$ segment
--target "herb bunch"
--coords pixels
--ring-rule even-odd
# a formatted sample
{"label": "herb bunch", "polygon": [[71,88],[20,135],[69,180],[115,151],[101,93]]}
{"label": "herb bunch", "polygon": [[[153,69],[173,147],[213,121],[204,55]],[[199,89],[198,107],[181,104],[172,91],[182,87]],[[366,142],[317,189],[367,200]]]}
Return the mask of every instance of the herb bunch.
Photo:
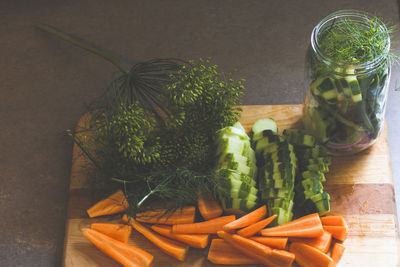
{"label": "herb bunch", "polygon": [[241,80],[235,81],[228,75],[218,72],[216,65],[211,66],[209,60],[190,61],[186,62],[174,59],[156,59],[136,64],[128,70],[108,54],[47,25],[38,25],[43,29],[103,57],[116,65],[124,73],[110,84],[103,96],[90,105],[91,122],[89,127],[73,135],[74,140],[92,162],[87,182],[93,192],[103,192],[122,187],[129,204],[129,213],[133,216],[139,211],[152,208],[151,203],[156,202],[172,209],[196,203],[199,193],[206,192],[214,194],[223,192],[213,171],[215,155],[214,137],[217,130],[233,124],[238,120],[240,109],[234,106],[241,104],[244,87]]}

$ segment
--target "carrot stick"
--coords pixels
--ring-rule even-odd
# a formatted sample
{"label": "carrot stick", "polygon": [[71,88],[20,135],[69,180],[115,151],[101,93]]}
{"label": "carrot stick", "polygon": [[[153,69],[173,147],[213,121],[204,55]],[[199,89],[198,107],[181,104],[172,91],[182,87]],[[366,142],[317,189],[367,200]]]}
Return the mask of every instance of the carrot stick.
{"label": "carrot stick", "polygon": [[323,235],[320,236],[315,238],[290,238],[290,241],[295,242],[300,242],[306,244],[315,248],[318,249],[324,253],[327,253],[331,245],[332,238],[332,234],[326,231],[324,231]]}
{"label": "carrot stick", "polygon": [[321,220],[322,225],[340,226],[347,226],[347,225],[343,217],[341,216],[325,216],[320,218]]}
{"label": "carrot stick", "polygon": [[104,234],[112,238],[122,242],[127,243],[132,230],[132,227],[127,225],[122,224],[102,223],[92,223],[91,225],[91,229],[95,230]]}
{"label": "carrot stick", "polygon": [[255,223],[259,221],[266,216],[267,211],[266,206],[267,205],[263,205],[263,206],[243,216],[238,219],[223,226],[223,230],[229,232],[231,232],[236,229],[245,227]]}
{"label": "carrot stick", "polygon": [[336,264],[338,263],[342,256],[345,250],[345,246],[339,243],[335,242],[332,249],[331,253],[331,257]]}
{"label": "carrot stick", "polygon": [[185,224],[181,224],[173,225],[172,228],[172,232],[178,234],[209,234],[216,233],[222,229],[224,225],[231,222],[235,220],[235,215],[230,215],[228,216],[223,216],[206,221],[195,223]]}
{"label": "carrot stick", "polygon": [[288,238],[286,237],[269,237],[252,236],[250,239],[262,244],[263,244],[272,248],[281,249],[285,249],[287,244]]}
{"label": "carrot stick", "polygon": [[249,237],[259,232],[263,229],[274,220],[277,216],[276,214],[267,218],[256,223],[250,225],[236,232],[238,234],[244,237]]}
{"label": "carrot stick", "polygon": [[259,261],[268,266],[273,267],[290,267],[296,257],[291,253],[284,250],[271,249],[270,247],[266,246],[255,241],[241,236],[236,234],[231,234],[227,232],[223,231],[218,231],[218,236],[222,238],[227,242],[245,254]]}
{"label": "carrot stick", "polygon": [[323,228],[326,231],[331,233],[333,238],[334,238],[338,240],[343,241],[347,238],[348,232],[347,228],[344,226],[336,226],[324,225]]}
{"label": "carrot stick", "polygon": [[205,195],[207,196],[199,196],[198,201],[198,205],[199,211],[201,215],[205,220],[209,220],[221,216],[223,212],[223,210],[219,202],[210,195]]}
{"label": "carrot stick", "polygon": [[215,264],[235,265],[248,264],[261,264],[261,262],[248,256],[228,243],[221,239],[213,239],[210,246],[207,258],[210,261]]}
{"label": "carrot stick", "polygon": [[173,212],[169,212],[165,209],[161,209],[152,211],[147,211],[136,214],[136,221],[155,224],[166,224],[171,225],[176,224],[193,223],[195,219],[195,213],[196,209],[195,206],[189,206],[178,209]]}
{"label": "carrot stick", "polygon": [[335,264],[333,260],[329,256],[317,249],[303,243],[298,242],[294,242],[290,245],[290,249],[289,251],[293,253],[295,256],[295,261],[302,267],[331,267],[335,266]]}
{"label": "carrot stick", "polygon": [[324,231],[318,213],[314,213],[297,219],[282,225],[277,226],[269,228],[266,228],[261,231],[261,235],[266,236],[272,236],[295,237],[303,237],[308,238],[317,237],[322,235]]}
{"label": "carrot stick", "polygon": [[192,247],[199,248],[206,248],[209,242],[209,234],[176,234],[172,233],[172,227],[168,225],[152,225],[151,228],[156,232],[164,236],[175,240],[180,241]]}
{"label": "carrot stick", "polygon": [[164,237],[152,231],[141,224],[132,218],[128,218],[125,214],[122,219],[127,222],[135,228],[139,232],[145,236],[151,242],[158,247],[167,254],[183,262],[188,252],[188,246],[173,240]]}
{"label": "carrot stick", "polygon": [[101,251],[121,264],[125,266],[132,267],[145,267],[150,266],[153,260],[153,256],[145,251],[141,249],[118,241],[111,238],[101,233],[94,230],[85,227],[82,231],[86,238],[97,247]]}
{"label": "carrot stick", "polygon": [[122,190],[118,190],[118,191],[112,194],[106,198],[101,200],[87,210],[87,212],[90,218],[106,215],[110,215],[122,212],[126,210],[128,206],[126,199]]}

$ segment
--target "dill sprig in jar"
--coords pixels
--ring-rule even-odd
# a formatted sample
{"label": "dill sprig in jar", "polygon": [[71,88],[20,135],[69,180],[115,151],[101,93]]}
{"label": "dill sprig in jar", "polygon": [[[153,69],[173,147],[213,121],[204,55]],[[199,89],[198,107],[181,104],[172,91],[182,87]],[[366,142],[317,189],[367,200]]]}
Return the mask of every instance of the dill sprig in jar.
{"label": "dill sprig in jar", "polygon": [[390,74],[390,66],[392,59],[396,57],[390,52],[390,36],[391,30],[378,18],[367,13],[353,10],[341,10],[333,13],[323,19],[312,31],[310,48],[307,54],[307,73],[309,81],[309,89],[304,101],[303,119],[305,129],[316,137],[319,142],[325,146],[331,155],[345,155],[357,153],[371,146],[379,136],[383,125]]}

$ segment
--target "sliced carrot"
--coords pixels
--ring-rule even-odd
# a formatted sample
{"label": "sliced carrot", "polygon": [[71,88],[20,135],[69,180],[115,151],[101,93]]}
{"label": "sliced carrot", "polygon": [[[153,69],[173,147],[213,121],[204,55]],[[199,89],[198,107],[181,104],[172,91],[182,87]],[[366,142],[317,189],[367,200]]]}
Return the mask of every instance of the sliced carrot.
{"label": "sliced carrot", "polygon": [[261,262],[256,259],[249,257],[222,239],[213,239],[210,246],[207,258],[210,261],[215,264],[235,265],[248,264],[261,264]]}
{"label": "sliced carrot", "polygon": [[343,217],[341,216],[336,216],[330,215],[332,216],[328,216],[322,217],[320,218],[323,225],[340,226],[347,226],[347,225]]}
{"label": "sliced carrot", "polygon": [[272,248],[281,249],[285,249],[288,241],[288,238],[286,237],[267,237],[253,236],[249,238],[259,243],[263,244]]}
{"label": "sliced carrot", "polygon": [[259,261],[268,266],[273,267],[290,267],[296,257],[291,253],[284,250],[272,249],[269,247],[259,243],[255,241],[241,236],[236,234],[231,234],[227,232],[223,231],[219,231],[218,236],[222,238],[227,242],[239,250],[243,253]]}
{"label": "sliced carrot", "polygon": [[299,242],[304,243],[317,249],[318,249],[324,253],[327,253],[331,245],[332,238],[332,234],[326,231],[324,231],[323,235],[320,236],[315,238],[290,238],[290,241],[295,242]]}
{"label": "sliced carrot", "polygon": [[145,267],[150,266],[153,260],[153,256],[147,252],[141,249],[118,241],[101,233],[94,230],[85,227],[82,231],[86,238],[97,247],[101,251],[121,264],[125,266],[134,267]]}
{"label": "sliced carrot", "polygon": [[136,221],[155,224],[166,224],[171,225],[176,224],[193,223],[195,219],[195,214],[196,210],[195,206],[189,206],[178,209],[173,212],[169,212],[165,209],[161,209],[152,211],[147,211],[140,213],[136,213]]}
{"label": "sliced carrot", "polygon": [[209,242],[209,234],[176,234],[172,233],[172,226],[166,225],[152,225],[151,228],[156,232],[164,236],[175,240],[180,241],[192,247],[199,248],[206,248]]}
{"label": "sliced carrot", "polygon": [[169,255],[181,261],[184,261],[188,251],[188,246],[176,241],[171,240],[152,231],[138,222],[132,218],[128,218],[125,214],[122,219],[127,222],[134,228],[143,235],[150,241],[164,252]]}
{"label": "sliced carrot", "polygon": [[347,238],[348,232],[347,227],[343,226],[338,226],[324,225],[323,228],[326,231],[330,232],[332,235],[332,237],[338,240],[343,241]]}
{"label": "sliced carrot", "polygon": [[91,225],[91,229],[95,230],[104,234],[112,238],[122,242],[127,243],[132,230],[132,227],[128,225],[121,224],[103,223],[92,223]]}
{"label": "sliced carrot", "polygon": [[239,218],[234,221],[227,224],[223,226],[223,230],[229,232],[230,232],[236,229],[246,227],[259,221],[265,217],[267,212],[266,205],[263,205],[263,206]]}
{"label": "sliced carrot", "polygon": [[294,237],[302,237],[309,238],[321,236],[324,232],[318,213],[307,215],[282,225],[277,226],[269,228],[266,228],[261,231],[261,235],[266,236],[271,236]]}
{"label": "sliced carrot", "polygon": [[110,215],[122,212],[126,210],[128,206],[126,199],[122,190],[118,190],[118,191],[112,194],[106,198],[101,200],[87,210],[87,212],[90,218],[106,215]]}
{"label": "sliced carrot", "polygon": [[209,220],[221,216],[223,212],[223,210],[219,202],[214,198],[210,195],[207,195],[203,196],[199,196],[198,201],[198,205],[199,211],[201,215],[205,220]]}
{"label": "sliced carrot", "polygon": [[221,230],[222,230],[223,226],[235,220],[235,215],[231,215],[227,216],[223,216],[219,217],[206,221],[195,223],[185,224],[181,224],[173,225],[172,228],[172,232],[178,234],[209,234],[216,233]]}
{"label": "sliced carrot", "polygon": [[274,220],[277,216],[276,214],[275,214],[263,220],[259,221],[244,228],[236,232],[238,234],[244,237],[249,237],[254,235],[259,232],[263,229]]}
{"label": "sliced carrot", "polygon": [[336,264],[338,263],[342,256],[345,250],[345,246],[339,243],[335,242],[332,249],[331,253],[331,257]]}
{"label": "sliced carrot", "polygon": [[293,253],[295,256],[295,261],[302,267],[331,267],[335,266],[335,264],[333,260],[329,256],[317,249],[306,244],[298,242],[294,242],[290,245],[290,249],[289,251]]}

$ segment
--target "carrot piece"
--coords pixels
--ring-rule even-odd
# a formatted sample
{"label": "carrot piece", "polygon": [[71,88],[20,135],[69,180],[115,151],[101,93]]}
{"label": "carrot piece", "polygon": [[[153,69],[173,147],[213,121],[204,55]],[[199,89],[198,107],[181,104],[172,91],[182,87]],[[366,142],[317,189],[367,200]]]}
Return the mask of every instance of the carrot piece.
{"label": "carrot piece", "polygon": [[172,227],[168,225],[152,225],[151,228],[156,232],[164,236],[175,240],[180,241],[192,247],[199,248],[206,248],[209,242],[209,234],[176,234],[172,233]]}
{"label": "carrot piece", "polygon": [[82,231],[86,238],[97,247],[101,251],[121,264],[125,266],[134,267],[145,267],[150,266],[153,260],[153,256],[147,252],[141,249],[118,241],[101,233],[94,230],[85,227]]}
{"label": "carrot piece", "polygon": [[235,265],[248,264],[261,264],[261,262],[256,259],[249,257],[222,239],[212,239],[207,258],[210,261],[215,264]]}
{"label": "carrot piece", "polygon": [[166,224],[171,225],[176,224],[193,223],[195,219],[195,214],[196,210],[195,206],[189,206],[178,209],[173,212],[169,212],[165,209],[161,209],[152,211],[147,211],[136,214],[136,221],[141,222],[156,224]]}
{"label": "carrot piece", "polygon": [[303,237],[308,238],[317,237],[322,235],[324,231],[318,213],[307,215],[282,225],[277,226],[269,228],[266,228],[261,231],[261,235],[266,236],[272,236],[295,237]]}
{"label": "carrot piece", "polygon": [[275,214],[263,220],[259,221],[256,223],[250,225],[245,228],[244,228],[240,230],[236,233],[244,237],[249,237],[259,232],[263,229],[274,220],[277,216],[276,214]]}
{"label": "carrot piece", "polygon": [[223,230],[229,232],[230,232],[236,229],[245,227],[255,223],[259,221],[266,216],[267,211],[266,206],[267,205],[263,205],[263,206],[239,218],[234,221],[227,224],[223,226]]}
{"label": "carrot piece", "polygon": [[347,227],[343,226],[338,226],[324,225],[323,228],[326,231],[330,232],[332,235],[332,237],[338,240],[343,241],[347,238],[348,232]]}
{"label": "carrot piece", "polygon": [[158,247],[164,252],[169,255],[183,262],[188,252],[188,246],[176,241],[171,240],[152,231],[138,222],[132,218],[128,218],[125,214],[122,220],[127,222],[134,228],[139,232],[145,236],[148,240]]}
{"label": "carrot piece", "polygon": [[324,231],[323,235],[320,236],[315,238],[290,238],[290,241],[295,242],[300,242],[306,244],[315,248],[318,249],[324,253],[327,253],[331,245],[332,238],[332,234],[326,231]]}
{"label": "carrot piece", "polygon": [[219,202],[210,195],[205,195],[207,196],[199,196],[198,201],[198,205],[199,211],[201,215],[205,220],[209,220],[221,216],[223,212],[223,210]]}
{"label": "carrot piece", "polygon": [[291,253],[284,250],[272,249],[269,247],[259,243],[255,241],[241,236],[236,234],[231,234],[227,232],[223,231],[218,231],[218,236],[222,238],[227,242],[245,254],[259,261],[268,266],[273,267],[290,267],[293,262],[295,258],[295,255]]}
{"label": "carrot piece", "polygon": [[259,243],[263,244],[272,248],[281,249],[285,249],[287,244],[288,238],[286,237],[266,237],[254,236],[249,238]]}
{"label": "carrot piece", "polygon": [[91,225],[91,229],[95,230],[104,234],[112,238],[122,242],[127,243],[132,230],[132,227],[128,225],[121,224],[103,223],[92,223]]}
{"label": "carrot piece", "polygon": [[216,233],[222,229],[224,225],[233,221],[236,219],[235,215],[231,215],[227,216],[223,216],[219,217],[206,221],[195,223],[185,224],[181,224],[173,225],[172,228],[172,232],[178,234],[209,234]]}
{"label": "carrot piece", "polygon": [[122,190],[119,190],[104,199],[101,200],[88,209],[87,208],[87,212],[90,218],[106,215],[110,215],[122,212],[126,210],[128,206],[127,201]]}
{"label": "carrot piece", "polygon": [[331,257],[336,264],[338,263],[342,256],[345,250],[345,246],[339,243],[335,242],[332,249],[331,253]]}
{"label": "carrot piece", "polygon": [[317,249],[306,244],[298,242],[293,242],[290,246],[289,251],[295,255],[295,261],[302,267],[331,267],[335,266],[334,261],[329,256]]}
{"label": "carrot piece", "polygon": [[347,225],[343,217],[341,216],[337,216],[329,215],[331,216],[320,217],[322,225],[340,226],[347,226]]}

